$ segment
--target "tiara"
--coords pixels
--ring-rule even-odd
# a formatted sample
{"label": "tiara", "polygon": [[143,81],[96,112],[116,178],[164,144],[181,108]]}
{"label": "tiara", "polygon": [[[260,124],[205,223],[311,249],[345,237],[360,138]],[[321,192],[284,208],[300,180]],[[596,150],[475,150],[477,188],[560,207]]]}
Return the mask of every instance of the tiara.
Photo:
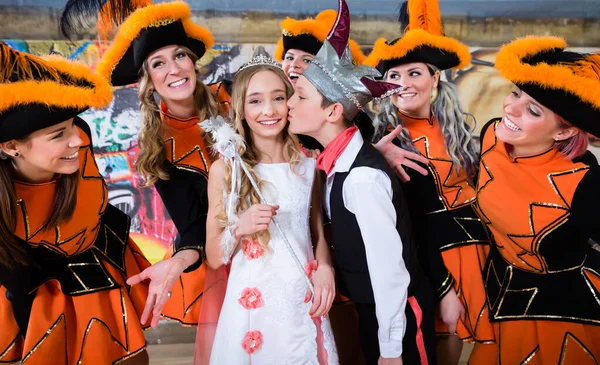
{"label": "tiara", "polygon": [[275,66],[273,67],[281,68],[281,65],[272,59],[268,56],[263,54],[259,54],[259,55],[253,57],[251,61],[246,63],[242,65],[238,71],[238,72],[250,67],[252,67],[262,65]]}

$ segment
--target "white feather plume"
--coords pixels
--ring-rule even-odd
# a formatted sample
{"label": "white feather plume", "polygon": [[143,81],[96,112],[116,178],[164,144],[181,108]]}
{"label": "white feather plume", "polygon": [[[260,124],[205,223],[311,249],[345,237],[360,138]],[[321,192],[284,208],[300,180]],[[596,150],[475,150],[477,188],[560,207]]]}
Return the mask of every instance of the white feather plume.
{"label": "white feather plume", "polygon": [[238,154],[245,150],[245,143],[243,138],[232,127],[228,120],[221,116],[217,116],[204,121],[200,124],[205,131],[211,133],[214,141],[213,149],[225,157],[232,159],[238,152]]}

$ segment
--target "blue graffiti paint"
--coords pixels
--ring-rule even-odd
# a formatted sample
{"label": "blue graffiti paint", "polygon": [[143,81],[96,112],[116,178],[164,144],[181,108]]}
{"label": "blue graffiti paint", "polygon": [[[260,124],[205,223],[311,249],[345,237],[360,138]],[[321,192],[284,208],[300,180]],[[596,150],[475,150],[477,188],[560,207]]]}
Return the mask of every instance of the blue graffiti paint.
{"label": "blue graffiti paint", "polygon": [[23,40],[1,40],[8,45],[12,48],[18,51],[25,52],[29,53],[29,47],[27,43]]}
{"label": "blue graffiti paint", "polygon": [[74,60],[78,58],[80,54],[81,54],[92,44],[94,44],[91,41],[87,41],[77,49],[69,56],[67,58],[70,60]]}

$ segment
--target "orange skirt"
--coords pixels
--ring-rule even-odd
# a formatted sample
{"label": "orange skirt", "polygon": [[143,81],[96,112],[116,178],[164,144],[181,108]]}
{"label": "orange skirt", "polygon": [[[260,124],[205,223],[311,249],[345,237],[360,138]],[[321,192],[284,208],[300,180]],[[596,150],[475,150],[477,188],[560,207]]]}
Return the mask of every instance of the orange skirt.
{"label": "orange skirt", "polygon": [[[455,280],[454,288],[465,309],[465,321],[459,320],[457,324],[457,332],[460,339],[478,344],[484,344],[496,341],[493,327],[489,320],[489,314],[482,272],[489,249],[488,245],[471,244],[442,251],[442,257],[446,267]],[[441,335],[449,335],[448,328],[437,315],[436,320],[436,334]]]}
{"label": "orange skirt", "polygon": [[120,288],[76,296],[67,296],[62,293],[60,283],[54,279],[38,287],[33,303],[26,338],[19,335],[19,330],[13,316],[11,303],[5,297],[6,288],[0,287],[0,321],[2,328],[0,332],[0,363],[20,360],[29,365],[54,363],[59,364],[111,364],[135,356],[144,350],[146,345],[142,326],[139,320],[147,298],[147,285],[142,283],[129,288],[125,283],[127,278],[140,272],[150,265],[133,241],[129,240],[125,253],[126,276],[101,257],[102,264],[109,275],[119,284]]}
{"label": "orange skirt", "polygon": [[[188,273],[183,273],[171,290],[172,296],[167,301],[162,311],[161,316],[166,319],[178,322],[186,327],[197,327],[199,319],[203,293],[205,289],[206,266],[203,264],[197,269]],[[164,259],[169,258],[173,256],[173,252],[169,252]]]}
{"label": "orange skirt", "polygon": [[[486,354],[473,352],[469,360],[470,365],[522,364],[533,365],[546,365],[550,364],[571,365],[600,365],[600,326],[567,322],[549,321],[520,320],[518,321],[501,321],[493,324],[498,340],[497,344],[489,345]],[[493,348],[493,352],[488,351]]]}

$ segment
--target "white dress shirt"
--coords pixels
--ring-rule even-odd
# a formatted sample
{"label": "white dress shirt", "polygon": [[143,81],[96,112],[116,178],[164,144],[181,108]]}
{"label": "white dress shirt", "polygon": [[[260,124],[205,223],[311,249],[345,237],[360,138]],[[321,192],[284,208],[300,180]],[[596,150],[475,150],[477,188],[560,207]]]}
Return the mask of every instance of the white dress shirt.
{"label": "white dress shirt", "polygon": [[[410,277],[402,256],[403,248],[401,238],[396,228],[396,211],[392,201],[393,194],[390,178],[381,170],[364,166],[354,168],[345,179],[342,189],[343,203],[347,210],[354,214],[358,223],[365,246],[366,258],[376,306],[376,314],[379,326],[378,335],[381,356],[385,358],[395,358],[402,355],[402,342],[406,327],[405,309],[407,301],[407,293]],[[357,132],[338,159],[331,173],[327,176],[325,200],[324,204],[328,215],[331,219],[330,195],[336,172],[348,172],[364,143],[361,133]]]}

